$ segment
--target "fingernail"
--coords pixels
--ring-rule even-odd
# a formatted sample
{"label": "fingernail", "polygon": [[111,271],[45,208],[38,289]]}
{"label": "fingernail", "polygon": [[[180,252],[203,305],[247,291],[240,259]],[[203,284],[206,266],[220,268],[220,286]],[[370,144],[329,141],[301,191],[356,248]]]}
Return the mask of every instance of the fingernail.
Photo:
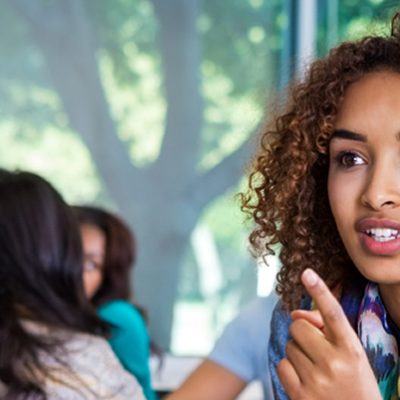
{"label": "fingernail", "polygon": [[317,282],[318,278],[315,272],[311,269],[307,269],[303,272],[302,277],[303,283],[309,286],[314,286]]}

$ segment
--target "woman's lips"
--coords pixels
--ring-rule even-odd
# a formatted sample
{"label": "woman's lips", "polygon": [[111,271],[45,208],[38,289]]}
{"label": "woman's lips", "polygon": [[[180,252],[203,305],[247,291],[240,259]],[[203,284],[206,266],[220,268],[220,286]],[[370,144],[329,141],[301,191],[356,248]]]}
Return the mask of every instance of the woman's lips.
{"label": "woman's lips", "polygon": [[382,228],[399,230],[400,232],[400,222],[394,220],[384,219],[369,218],[365,218],[360,220],[356,223],[356,227],[357,231],[361,232],[365,232],[369,229],[377,229]]}
{"label": "woman's lips", "polygon": [[357,222],[356,229],[359,233],[363,248],[368,252],[374,255],[392,255],[400,252],[400,223],[396,221],[385,219],[366,218]]}
{"label": "woman's lips", "polygon": [[374,238],[365,234],[361,234],[361,242],[364,249],[370,253],[374,255],[391,255],[396,254],[400,252],[400,238],[392,239],[387,241],[381,242],[383,241],[378,241]]}

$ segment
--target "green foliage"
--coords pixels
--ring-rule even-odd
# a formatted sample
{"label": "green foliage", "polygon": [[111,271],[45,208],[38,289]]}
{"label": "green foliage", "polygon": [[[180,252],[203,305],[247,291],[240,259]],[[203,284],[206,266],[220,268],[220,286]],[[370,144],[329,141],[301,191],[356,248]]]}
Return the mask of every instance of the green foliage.
{"label": "green foliage", "polygon": [[[153,13],[152,7],[150,2],[145,0],[114,0],[110,2],[106,0],[95,1],[91,0],[85,0],[88,14],[94,28],[99,45],[108,55],[111,65],[113,78],[122,86],[133,87],[140,81],[141,76],[131,63],[134,58],[143,54],[150,55],[159,65],[159,56],[156,41],[157,22]],[[158,69],[157,73],[161,73]]]}
{"label": "green foliage", "polygon": [[201,169],[209,169],[233,151],[252,133],[260,120],[268,93],[277,81],[277,69],[282,29],[282,8],[279,1],[249,0],[250,1],[237,0],[230,2],[229,7],[223,2],[208,0],[203,2],[203,11],[199,19],[198,27],[202,35],[204,57],[202,65],[203,91],[205,102],[205,119],[200,164]]}
{"label": "green foliage", "polygon": [[66,200],[72,203],[87,203],[102,199],[101,186],[89,153],[75,134],[69,131],[62,131],[49,126],[39,132],[33,127],[26,127],[22,137],[19,132],[20,128],[15,120],[2,120],[0,124],[1,140],[0,153],[1,167],[12,169],[26,169],[42,175],[55,185],[61,192],[65,194]]}
{"label": "green foliage", "polygon": [[270,85],[270,79],[275,77],[275,71],[270,61],[278,56],[276,52],[281,46],[282,27],[279,23],[282,10],[281,1],[273,0],[256,0],[249,1],[235,0],[229,1],[229,6],[224,2],[209,0],[205,0],[203,4],[203,13],[199,25],[203,35],[204,47],[204,59],[208,62],[214,64],[216,74],[226,76],[233,82],[232,91],[233,95],[251,95],[265,97],[265,87]]}
{"label": "green foliage", "polygon": [[[24,127],[34,126],[40,129],[50,125],[56,125],[61,121],[59,104],[57,96],[49,84],[41,55],[33,44],[26,26],[22,22],[7,6],[3,1],[0,5],[0,54],[2,61],[0,65],[0,119],[12,117],[19,121],[20,129],[16,132],[21,137]],[[62,125],[65,126],[65,118]]]}
{"label": "green foliage", "polygon": [[369,34],[390,34],[390,28],[389,23],[395,11],[399,9],[399,5],[398,1],[386,0],[365,0],[361,1],[347,0],[340,0],[339,9],[339,36],[341,41],[358,39]]}
{"label": "green foliage", "polygon": [[99,54],[99,62],[101,75],[114,119],[118,122],[118,131],[120,137],[129,147],[133,163],[139,166],[144,166],[152,162],[158,157],[163,131],[163,124],[165,113],[165,103],[161,91],[161,77],[158,71],[153,58],[146,54],[138,54],[134,57],[126,55],[126,61],[138,77],[137,82],[133,85],[120,85],[114,73],[113,63],[108,52],[102,50]]}
{"label": "green foliage", "polygon": [[[203,130],[203,136],[201,153],[202,155],[199,166],[201,170],[206,170],[218,164],[226,155],[231,153],[239,147],[246,138],[250,135],[257,125],[263,113],[263,102],[256,102],[254,98],[245,95],[234,97],[231,91],[233,85],[229,78],[219,75],[213,75],[211,74],[204,79],[203,88],[203,93],[206,100],[205,115],[205,124]],[[210,74],[206,70],[205,75]]]}

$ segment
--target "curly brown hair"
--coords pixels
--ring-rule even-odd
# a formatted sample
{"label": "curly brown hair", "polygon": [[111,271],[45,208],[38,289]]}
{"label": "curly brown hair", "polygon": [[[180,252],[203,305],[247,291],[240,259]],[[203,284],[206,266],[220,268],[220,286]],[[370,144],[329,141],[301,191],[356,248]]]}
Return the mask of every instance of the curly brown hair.
{"label": "curly brown hair", "polygon": [[368,73],[386,70],[400,73],[400,12],[393,17],[390,37],[369,36],[355,42],[345,42],[329,52],[328,56],[312,63],[303,82],[292,87],[286,111],[275,119],[262,134],[259,152],[255,158],[249,178],[249,191],[242,196],[242,208],[252,216],[257,225],[248,238],[257,255],[273,254],[275,245],[281,244],[280,258],[282,265],[277,277],[277,293],[281,295],[284,305],[291,309],[298,307],[304,292],[299,278],[303,270],[311,266],[332,287],[349,281],[350,276],[361,277],[349,257],[340,238],[329,205],[327,189],[327,181],[329,165],[328,152],[330,137],[334,130],[335,120],[348,87]]}

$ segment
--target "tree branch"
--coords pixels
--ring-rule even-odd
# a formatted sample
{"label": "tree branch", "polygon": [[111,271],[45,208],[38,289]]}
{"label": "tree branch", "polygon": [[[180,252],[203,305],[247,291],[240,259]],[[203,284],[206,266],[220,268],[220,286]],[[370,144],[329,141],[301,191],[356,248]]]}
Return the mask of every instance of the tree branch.
{"label": "tree branch", "polygon": [[239,181],[240,177],[244,174],[246,165],[250,162],[250,158],[256,146],[256,141],[257,135],[252,134],[238,149],[228,156],[213,168],[197,178],[190,187],[187,197],[187,202],[193,203],[193,207],[202,209],[213,200],[220,196]]}

